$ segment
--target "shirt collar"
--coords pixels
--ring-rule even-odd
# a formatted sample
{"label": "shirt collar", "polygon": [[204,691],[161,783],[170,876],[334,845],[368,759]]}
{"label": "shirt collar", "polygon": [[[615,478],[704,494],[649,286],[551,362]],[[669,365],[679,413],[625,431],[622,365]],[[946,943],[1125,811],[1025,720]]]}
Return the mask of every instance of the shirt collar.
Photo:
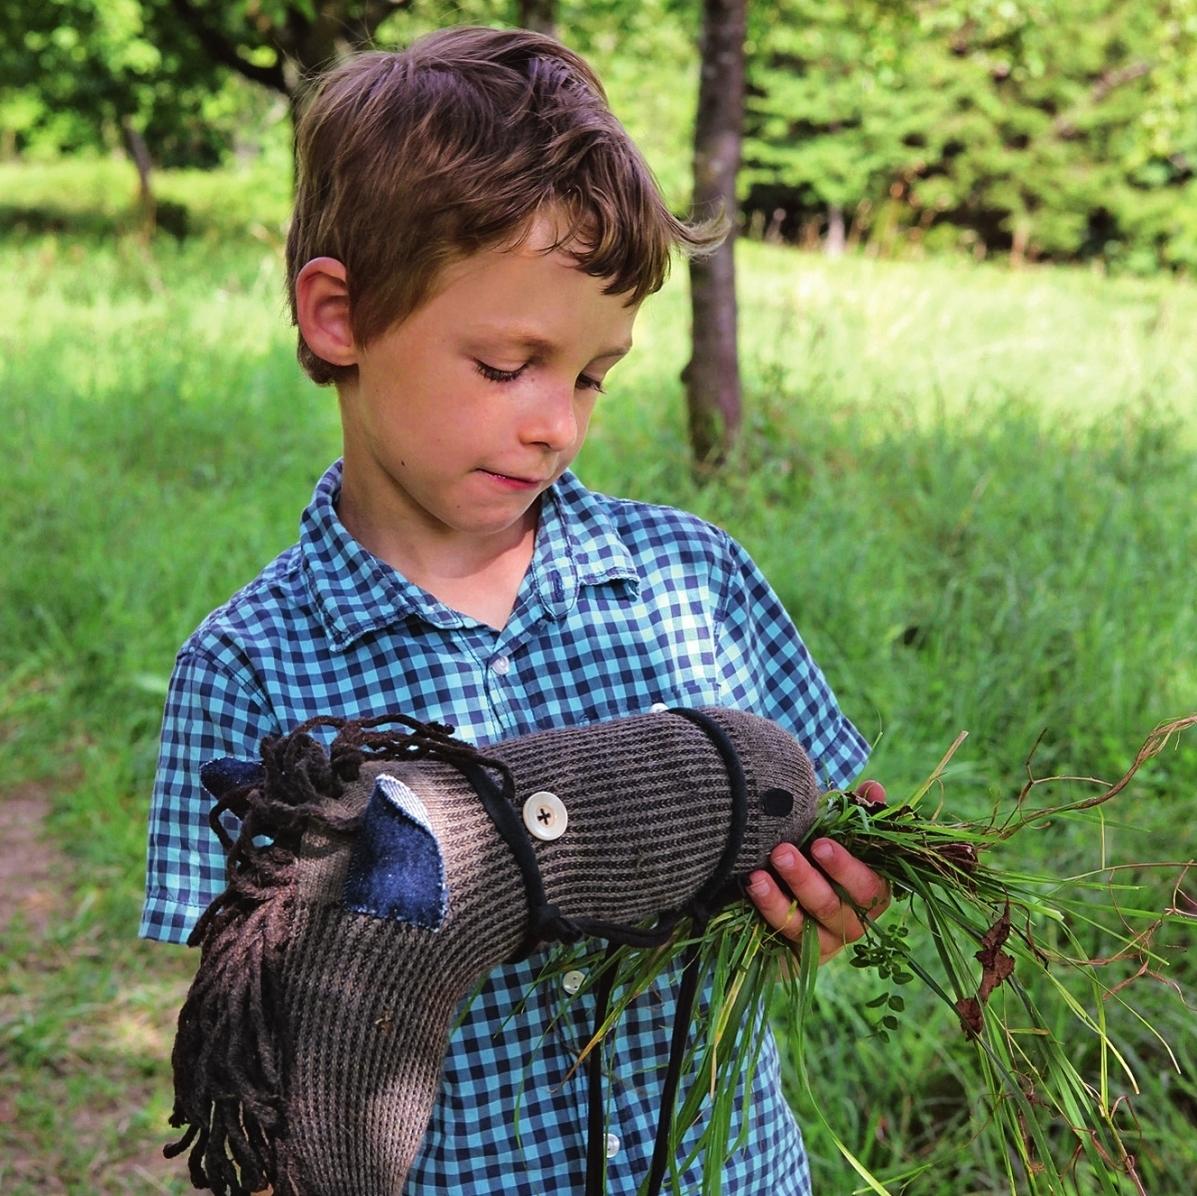
{"label": "shirt collar", "polygon": [[[462,627],[473,621],[443,604],[358,543],[341,523],[336,508],[341,489],[342,463],[338,459],[321,478],[301,518],[299,546],[308,587],[322,623],[333,642],[342,649],[364,635],[414,617],[441,628]],[[524,588],[533,587],[546,613],[555,620],[564,617],[575,606],[579,586],[623,582],[633,596],[638,591],[639,574],[606,506],[568,471],[547,491],[542,502],[534,556]]]}
{"label": "shirt collar", "polygon": [[545,610],[551,618],[561,619],[574,608],[579,586],[623,583],[633,596],[638,591],[640,578],[631,554],[622,539],[604,501],[586,489],[572,473],[566,472],[546,493],[542,501],[534,555],[525,585],[530,582],[537,592]]}
{"label": "shirt collar", "polygon": [[324,627],[337,647],[344,648],[363,635],[415,615],[438,627],[459,625],[463,618],[440,603],[357,542],[340,521],[336,508],[341,489],[342,463],[338,459],[317,483],[313,496],[301,518],[299,543],[308,587]]}

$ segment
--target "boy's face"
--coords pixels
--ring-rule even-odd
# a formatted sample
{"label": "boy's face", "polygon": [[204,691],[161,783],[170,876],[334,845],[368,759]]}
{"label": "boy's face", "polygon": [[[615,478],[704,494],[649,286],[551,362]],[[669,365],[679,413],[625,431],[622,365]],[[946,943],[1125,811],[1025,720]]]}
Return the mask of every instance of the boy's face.
{"label": "boy's face", "polygon": [[342,504],[351,506],[352,525],[397,537],[418,556],[442,548],[511,548],[534,529],[538,498],[570,464],[582,445],[603,377],[630,347],[636,309],[624,305],[625,296],[602,294],[604,280],[585,275],[563,251],[543,252],[557,233],[553,221],[539,219],[524,244],[513,250],[483,251],[446,268],[431,299],[410,316],[355,353],[358,377],[340,388],[345,451]]}

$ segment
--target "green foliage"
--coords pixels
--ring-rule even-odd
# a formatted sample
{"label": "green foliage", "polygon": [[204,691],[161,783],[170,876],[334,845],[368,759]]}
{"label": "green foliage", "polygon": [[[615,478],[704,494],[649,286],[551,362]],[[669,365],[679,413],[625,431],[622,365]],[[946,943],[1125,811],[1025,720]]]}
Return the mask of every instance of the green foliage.
{"label": "green foliage", "polygon": [[271,141],[271,129],[290,114],[291,100],[301,92],[308,77],[337,57],[368,44],[379,23],[408,0],[380,4],[349,1],[317,4],[310,0],[242,0],[214,5],[197,0],[60,0],[37,6],[17,0],[0,2],[0,120],[7,153],[70,151],[120,145],[122,125],[134,129],[146,140],[155,164],[210,167]]}
{"label": "green foliage", "polygon": [[129,122],[150,143],[156,162],[215,166],[234,142],[238,121],[251,112],[265,124],[265,104],[245,86],[234,83],[196,51],[193,42],[179,26],[164,19],[169,0],[56,0],[54,4],[37,5],[8,0],[0,8],[0,129],[4,130],[8,151],[35,155],[120,146],[122,122]]}
{"label": "green foliage", "polygon": [[[749,113],[741,189],[749,228],[814,243],[832,215],[843,215],[849,237],[885,254],[911,247],[1062,261],[1090,260],[1135,273],[1197,268],[1197,0],[826,0],[779,0],[749,6]],[[320,64],[363,43],[365,14],[378,5],[246,0],[220,5],[192,3],[193,24],[183,20],[171,0],[61,0],[42,6],[0,0],[0,155],[11,157],[120,146],[122,122],[141,132],[157,165],[203,167],[265,153],[278,163],[289,146],[289,95]],[[689,206],[700,14],[696,0],[560,0],[557,25],[564,39],[589,57],[607,84],[613,107],[645,151],[675,211]],[[402,45],[421,32],[453,23],[509,24],[519,12],[514,0],[412,0],[394,5],[373,31],[378,45]],[[318,36],[298,37],[318,9],[337,18]]]}
{"label": "green foliage", "polygon": [[785,233],[817,232],[830,207],[848,211],[856,237],[888,250],[898,238],[977,252],[1009,251],[1019,258],[1096,258],[1138,270],[1197,266],[1192,216],[1197,127],[1192,115],[1197,44],[1197,5],[1191,0],[1120,0],[994,0],[979,4],[910,2],[830,3],[782,0],[782,19],[760,20],[751,37],[749,121],[742,192],[762,228],[782,212]]}

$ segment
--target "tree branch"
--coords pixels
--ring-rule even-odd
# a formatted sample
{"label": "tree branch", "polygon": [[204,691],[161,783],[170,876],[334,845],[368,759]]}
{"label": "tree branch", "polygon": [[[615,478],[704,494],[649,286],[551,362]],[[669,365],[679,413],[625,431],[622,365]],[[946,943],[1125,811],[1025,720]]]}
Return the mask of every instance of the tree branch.
{"label": "tree branch", "polygon": [[290,95],[281,61],[269,67],[260,66],[246,60],[238,53],[237,46],[221,31],[211,26],[203,13],[194,7],[190,0],[170,0],[172,7],[179,18],[194,34],[209,57],[217,63],[237,72],[249,80],[277,91],[284,95]]}
{"label": "tree branch", "polygon": [[1092,103],[1099,103],[1113,90],[1137,79],[1150,72],[1153,64],[1141,61],[1107,71],[1100,76],[1091,87],[1090,98]]}
{"label": "tree branch", "polygon": [[[1100,103],[1113,91],[1148,74],[1152,68],[1152,63],[1140,61],[1106,71],[1091,86],[1089,96],[1089,106],[1095,106]],[[1070,113],[1062,113],[1053,121],[1052,132],[1065,140],[1077,135],[1078,129],[1075,118],[1076,108]]]}

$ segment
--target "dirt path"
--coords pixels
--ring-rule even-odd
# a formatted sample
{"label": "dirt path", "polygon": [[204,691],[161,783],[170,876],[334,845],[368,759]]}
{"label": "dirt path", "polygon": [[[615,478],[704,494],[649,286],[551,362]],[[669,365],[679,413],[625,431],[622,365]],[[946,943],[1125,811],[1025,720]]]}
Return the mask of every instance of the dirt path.
{"label": "dirt path", "polygon": [[[108,940],[94,923],[77,936],[70,927],[81,925],[79,868],[45,831],[53,796],[48,784],[25,783],[0,793],[0,958],[10,983],[0,997],[0,1024],[13,1028],[11,1052],[0,1038],[0,1190],[9,1196],[88,1192],[88,1196],[142,1196],[190,1191],[180,1164],[162,1159],[170,1081],[168,1061],[174,1023],[194,961],[185,952],[134,941],[132,935]],[[77,1010],[64,1031],[61,1010]],[[35,1028],[46,1017],[48,1029]]]}
{"label": "dirt path", "polygon": [[63,878],[70,875],[69,861],[47,841],[44,832],[45,821],[50,809],[50,791],[44,783],[30,782],[0,793],[0,936],[18,916],[38,935],[42,934],[64,904]]}

